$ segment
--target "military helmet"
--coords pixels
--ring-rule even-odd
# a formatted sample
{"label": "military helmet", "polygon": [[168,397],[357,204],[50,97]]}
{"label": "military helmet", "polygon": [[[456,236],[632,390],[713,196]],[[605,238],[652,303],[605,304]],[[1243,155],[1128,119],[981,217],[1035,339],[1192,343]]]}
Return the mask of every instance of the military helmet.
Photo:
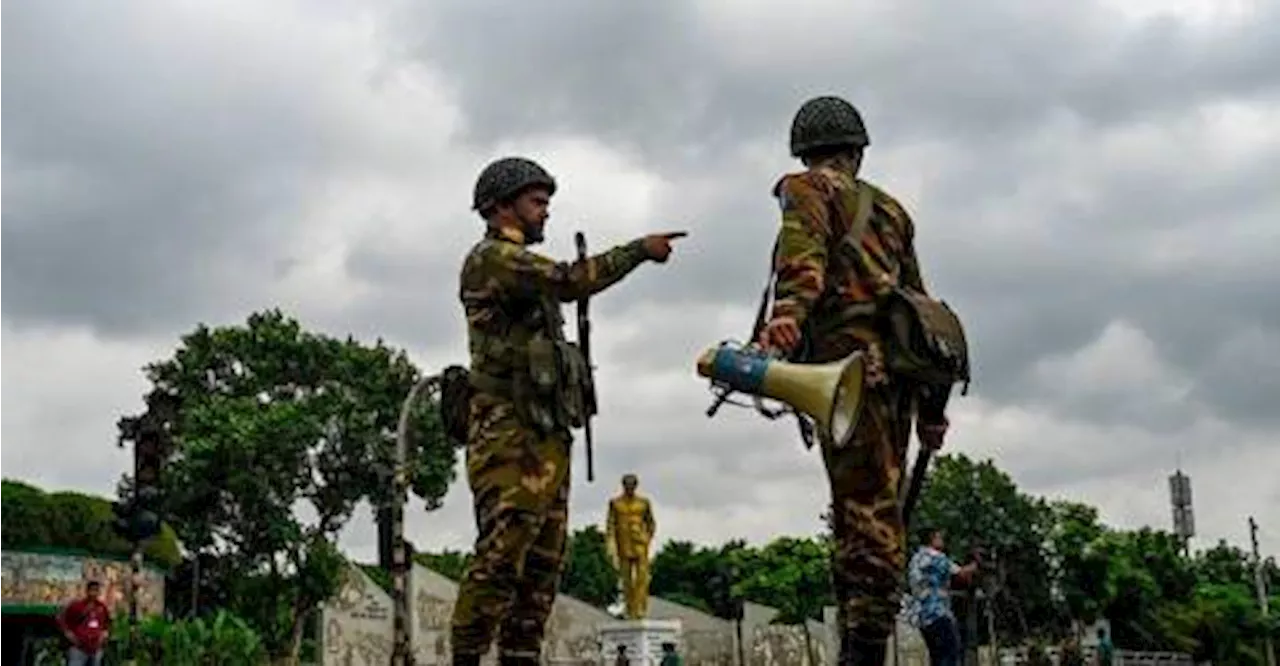
{"label": "military helmet", "polygon": [[478,178],[474,188],[473,209],[482,213],[492,207],[517,195],[523,190],[532,186],[541,186],[547,188],[550,194],[554,194],[556,187],[555,179],[542,167],[532,160],[521,157],[505,157],[492,162],[483,169]]}
{"label": "military helmet", "polygon": [[809,100],[802,105],[795,115],[791,128],[790,139],[791,154],[796,157],[815,149],[840,146],[863,147],[869,145],[869,138],[861,116],[854,106],[844,99],[834,96],[820,96]]}

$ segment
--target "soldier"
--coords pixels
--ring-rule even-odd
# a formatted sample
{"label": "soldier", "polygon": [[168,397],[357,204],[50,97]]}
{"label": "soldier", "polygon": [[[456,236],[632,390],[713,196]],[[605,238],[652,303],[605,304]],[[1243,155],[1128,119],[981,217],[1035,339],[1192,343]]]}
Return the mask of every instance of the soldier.
{"label": "soldier", "polygon": [[[821,446],[832,495],[832,524],[836,545],[833,555],[833,580],[841,625],[840,665],[885,664],[886,639],[894,626],[904,562],[903,521],[897,495],[908,443],[910,421],[918,406],[918,434],[925,447],[940,447],[947,427],[944,401],[886,372],[881,336],[873,322],[877,299],[898,285],[926,293],[913,244],[914,226],[904,207],[889,194],[856,178],[869,138],[859,112],[844,99],[825,95],[805,102],[794,117],[790,136],[791,154],[802,161],[807,170],[784,176],[773,189],[783,212],[774,264],[777,274],[773,308],[757,339],[763,348],[790,353],[791,361],[819,363],[840,359],[857,350],[866,350],[868,363],[865,405],[851,445],[838,450],[824,437]],[[858,242],[846,243],[864,197],[872,198]]]}
{"label": "soldier", "polygon": [[600,291],[616,283],[646,260],[666,262],[674,239],[684,236],[684,232],[650,235],[573,264],[555,262],[526,248],[542,240],[550,200],[557,183],[538,163],[511,156],[489,164],[478,177],[474,192],[474,208],[487,222],[486,233],[465,259],[460,278],[460,296],[467,318],[470,353],[470,380],[474,389],[469,408],[466,461],[478,532],[473,558],[460,585],[452,619],[451,639],[454,664],[477,665],[497,634],[501,664],[538,664],[546,620],[555,598],[565,550],[570,477],[570,428],[582,424],[585,362],[577,347],[564,341],[559,303]]}

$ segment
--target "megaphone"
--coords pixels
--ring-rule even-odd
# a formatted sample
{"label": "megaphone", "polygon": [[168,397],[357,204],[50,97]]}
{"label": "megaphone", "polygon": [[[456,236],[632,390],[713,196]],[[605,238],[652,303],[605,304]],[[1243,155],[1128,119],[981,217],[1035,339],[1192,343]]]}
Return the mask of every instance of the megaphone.
{"label": "megaphone", "polygon": [[862,410],[866,365],[865,358],[861,350],[839,360],[822,364],[801,364],[784,361],[772,356],[755,346],[744,347],[725,342],[707,349],[697,360],[697,373],[724,389],[779,401],[812,419],[819,430],[819,434],[838,448],[851,443]]}

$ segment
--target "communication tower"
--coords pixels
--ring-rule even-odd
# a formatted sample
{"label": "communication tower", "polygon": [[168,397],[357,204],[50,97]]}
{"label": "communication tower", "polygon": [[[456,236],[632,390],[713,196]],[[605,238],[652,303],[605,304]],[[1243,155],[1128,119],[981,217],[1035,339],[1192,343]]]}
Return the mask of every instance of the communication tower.
{"label": "communication tower", "polygon": [[1184,553],[1189,553],[1189,541],[1195,534],[1194,512],[1192,506],[1192,495],[1190,478],[1178,469],[1169,479],[1173,526],[1173,531],[1182,543]]}

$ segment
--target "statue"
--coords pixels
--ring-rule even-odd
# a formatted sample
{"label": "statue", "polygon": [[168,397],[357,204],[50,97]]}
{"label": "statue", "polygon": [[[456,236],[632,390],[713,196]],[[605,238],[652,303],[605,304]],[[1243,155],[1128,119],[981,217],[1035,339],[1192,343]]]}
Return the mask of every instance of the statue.
{"label": "statue", "polygon": [[649,547],[656,529],[656,525],[650,501],[646,498],[635,493],[638,481],[635,474],[625,474],[622,479],[623,492],[609,502],[606,532],[606,545],[611,563],[620,573],[625,604],[625,615],[627,619],[643,619],[647,616],[649,577]]}

